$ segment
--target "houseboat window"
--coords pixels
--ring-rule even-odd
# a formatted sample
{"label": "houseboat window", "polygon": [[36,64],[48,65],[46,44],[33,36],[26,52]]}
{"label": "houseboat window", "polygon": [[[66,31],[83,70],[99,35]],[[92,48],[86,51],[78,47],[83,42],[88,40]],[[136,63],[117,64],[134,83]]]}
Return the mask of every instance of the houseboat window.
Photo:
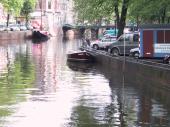
{"label": "houseboat window", "polygon": [[165,33],[165,43],[170,43],[170,30],[166,30]]}
{"label": "houseboat window", "polygon": [[157,43],[170,43],[170,30],[158,30],[157,33]]}
{"label": "houseboat window", "polygon": [[164,30],[158,30],[157,33],[157,43],[164,43]]}

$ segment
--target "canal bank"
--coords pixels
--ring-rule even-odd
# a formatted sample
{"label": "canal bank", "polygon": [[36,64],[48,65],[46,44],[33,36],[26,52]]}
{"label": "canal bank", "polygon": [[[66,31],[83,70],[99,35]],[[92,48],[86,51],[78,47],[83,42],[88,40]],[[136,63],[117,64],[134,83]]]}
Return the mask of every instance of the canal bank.
{"label": "canal bank", "polygon": [[168,65],[152,61],[143,59],[134,59],[134,58],[119,56],[121,57],[113,57],[109,54],[105,52],[99,51],[95,51],[90,49],[86,49],[88,52],[95,56],[96,61],[103,66],[109,69],[107,69],[111,74],[112,75],[124,75],[125,77],[125,81],[129,83],[134,83],[140,85],[144,85],[166,89],[170,90],[170,78],[169,80],[170,74],[170,66]]}
{"label": "canal bank", "polygon": [[16,40],[20,40],[28,38],[28,37],[32,36],[32,31],[4,31],[0,33],[0,41]]}

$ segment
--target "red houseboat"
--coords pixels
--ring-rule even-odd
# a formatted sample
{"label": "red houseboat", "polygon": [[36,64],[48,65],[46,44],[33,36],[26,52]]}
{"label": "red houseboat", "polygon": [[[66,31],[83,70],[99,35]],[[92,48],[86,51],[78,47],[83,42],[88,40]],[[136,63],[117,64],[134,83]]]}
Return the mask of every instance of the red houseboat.
{"label": "red houseboat", "polygon": [[163,58],[168,55],[170,55],[170,24],[159,24],[161,25],[156,24],[152,25],[141,25],[139,28],[140,40],[140,57],[151,58]]}

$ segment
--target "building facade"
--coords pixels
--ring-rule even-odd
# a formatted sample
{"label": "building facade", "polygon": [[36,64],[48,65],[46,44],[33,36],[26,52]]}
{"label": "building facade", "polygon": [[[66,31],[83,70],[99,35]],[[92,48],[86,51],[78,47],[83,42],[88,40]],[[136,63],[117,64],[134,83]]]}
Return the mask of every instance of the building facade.
{"label": "building facade", "polygon": [[32,20],[31,21],[34,26],[37,27],[41,28],[41,26],[44,30],[48,30],[50,34],[54,36],[57,35],[62,34],[62,28],[63,24],[74,24],[74,19],[73,4],[73,0],[37,0],[36,6],[35,10],[31,15]]}
{"label": "building facade", "polygon": [[3,6],[0,2],[0,24],[3,25],[7,22],[6,21],[7,14],[4,10]]}

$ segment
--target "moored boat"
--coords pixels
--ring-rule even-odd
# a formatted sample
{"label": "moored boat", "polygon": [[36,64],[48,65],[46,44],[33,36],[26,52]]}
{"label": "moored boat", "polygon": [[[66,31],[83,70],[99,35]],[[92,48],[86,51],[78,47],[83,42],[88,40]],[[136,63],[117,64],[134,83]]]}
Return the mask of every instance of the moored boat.
{"label": "moored boat", "polygon": [[81,62],[93,62],[94,61],[94,57],[89,53],[88,52],[79,50],[80,51],[73,51],[68,53],[67,55],[67,59],[68,61]]}
{"label": "moored boat", "polygon": [[32,38],[34,43],[47,41],[49,38],[48,32],[44,31],[33,31]]}

